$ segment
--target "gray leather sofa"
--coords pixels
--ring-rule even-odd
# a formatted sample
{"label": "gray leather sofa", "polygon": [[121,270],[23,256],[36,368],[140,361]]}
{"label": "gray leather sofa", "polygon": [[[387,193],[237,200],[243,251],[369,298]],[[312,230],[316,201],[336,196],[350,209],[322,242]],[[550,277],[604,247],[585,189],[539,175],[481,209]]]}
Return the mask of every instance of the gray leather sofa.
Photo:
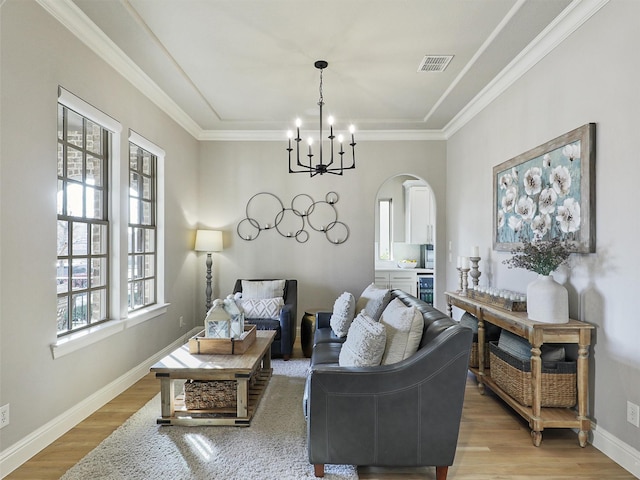
{"label": "gray leather sofa", "polygon": [[398,467],[436,466],[437,480],[446,480],[448,468],[454,461],[464,397],[472,335],[471,329],[464,327],[443,313],[401,290],[391,290],[392,298],[398,298],[408,306],[415,305],[423,315],[424,329],[418,351],[412,356],[395,364],[370,367],[339,367],[339,355],[344,339],[337,339],[331,333],[329,323],[331,312],[317,314],[315,340],[303,403],[307,426],[309,461],[314,465],[316,477],[324,477],[324,464],[345,464],[369,466]]}

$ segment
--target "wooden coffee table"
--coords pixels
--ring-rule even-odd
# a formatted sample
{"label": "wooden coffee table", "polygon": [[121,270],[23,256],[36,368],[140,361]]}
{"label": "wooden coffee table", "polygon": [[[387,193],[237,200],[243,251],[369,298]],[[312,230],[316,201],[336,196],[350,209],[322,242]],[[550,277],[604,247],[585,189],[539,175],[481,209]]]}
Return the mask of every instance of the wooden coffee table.
{"label": "wooden coffee table", "polygon": [[[272,373],[270,354],[276,331],[258,331],[255,342],[243,355],[198,355],[190,354],[188,345],[184,345],[171,353],[155,364],[150,369],[160,381],[161,403],[161,416],[156,422],[161,425],[181,425],[185,426],[198,425],[248,426],[267,385]],[[175,396],[174,379],[203,380],[207,381],[218,380],[235,381],[237,385],[237,408],[216,408],[204,410],[188,410],[180,399]]]}

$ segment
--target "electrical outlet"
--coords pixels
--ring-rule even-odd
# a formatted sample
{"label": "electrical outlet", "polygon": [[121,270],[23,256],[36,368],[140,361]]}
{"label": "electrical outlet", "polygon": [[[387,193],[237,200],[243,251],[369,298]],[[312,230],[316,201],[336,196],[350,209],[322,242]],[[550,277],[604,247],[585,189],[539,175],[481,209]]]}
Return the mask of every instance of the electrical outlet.
{"label": "electrical outlet", "polygon": [[640,427],[640,407],[637,405],[627,400],[627,421],[636,427]]}
{"label": "electrical outlet", "polygon": [[181,315],[179,318],[179,326],[181,327],[185,327],[186,325],[184,319],[183,315],[182,317]]}
{"label": "electrical outlet", "polygon": [[0,429],[10,424],[10,413],[9,404],[7,404],[0,407]]}

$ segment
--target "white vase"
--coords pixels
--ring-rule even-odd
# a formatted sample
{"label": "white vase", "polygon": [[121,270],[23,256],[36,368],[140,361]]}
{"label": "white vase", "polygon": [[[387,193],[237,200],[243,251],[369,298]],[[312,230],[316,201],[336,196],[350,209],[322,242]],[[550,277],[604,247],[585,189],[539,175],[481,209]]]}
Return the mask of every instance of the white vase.
{"label": "white vase", "polygon": [[558,283],[549,275],[538,275],[538,278],[532,282],[527,287],[527,312],[529,319],[541,322],[550,323],[566,323],[569,321],[568,304],[568,291],[564,286]]}

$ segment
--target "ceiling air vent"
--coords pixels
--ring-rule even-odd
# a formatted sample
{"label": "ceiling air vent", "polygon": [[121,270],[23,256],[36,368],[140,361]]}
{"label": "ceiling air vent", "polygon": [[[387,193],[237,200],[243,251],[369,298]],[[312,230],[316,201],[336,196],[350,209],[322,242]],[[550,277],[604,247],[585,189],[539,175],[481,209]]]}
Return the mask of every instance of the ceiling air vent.
{"label": "ceiling air vent", "polygon": [[444,71],[452,59],[454,55],[428,55],[423,58],[418,68],[418,72],[440,72]]}

